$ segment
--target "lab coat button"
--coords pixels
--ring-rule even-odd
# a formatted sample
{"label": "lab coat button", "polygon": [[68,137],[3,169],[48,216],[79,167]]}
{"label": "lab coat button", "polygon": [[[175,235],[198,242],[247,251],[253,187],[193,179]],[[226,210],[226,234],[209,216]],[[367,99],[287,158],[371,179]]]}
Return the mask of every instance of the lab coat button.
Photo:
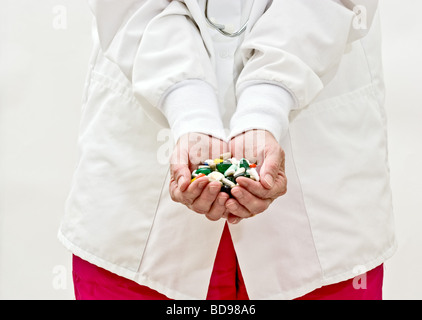
{"label": "lab coat button", "polygon": [[227,50],[223,50],[219,51],[219,57],[222,59],[229,59],[230,57],[229,51],[226,49]]}

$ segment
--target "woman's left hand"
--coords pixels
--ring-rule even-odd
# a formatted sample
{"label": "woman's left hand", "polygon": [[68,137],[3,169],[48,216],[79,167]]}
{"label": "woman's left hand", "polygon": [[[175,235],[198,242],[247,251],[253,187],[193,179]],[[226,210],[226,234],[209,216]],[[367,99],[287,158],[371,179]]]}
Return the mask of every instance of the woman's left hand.
{"label": "woman's left hand", "polygon": [[236,180],[239,185],[233,188],[231,192],[234,198],[230,199],[226,202],[226,207],[229,212],[227,218],[230,223],[237,223],[243,219],[252,217],[265,211],[273,201],[287,192],[287,179],[285,173],[285,154],[283,150],[272,134],[264,130],[251,130],[233,138],[230,143],[230,149],[234,157],[238,159],[244,158],[256,162],[260,175],[260,181],[258,182],[248,178],[240,177]]}

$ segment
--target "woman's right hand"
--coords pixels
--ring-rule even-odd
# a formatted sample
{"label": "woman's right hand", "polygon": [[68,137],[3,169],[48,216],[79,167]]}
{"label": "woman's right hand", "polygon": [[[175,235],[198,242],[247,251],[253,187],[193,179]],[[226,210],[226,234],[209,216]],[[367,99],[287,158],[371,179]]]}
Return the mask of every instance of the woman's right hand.
{"label": "woman's right hand", "polygon": [[172,200],[183,204],[195,212],[205,215],[209,220],[216,221],[228,215],[225,204],[229,197],[226,193],[220,192],[222,185],[218,182],[209,182],[208,177],[204,177],[197,179],[191,183],[191,172],[197,168],[205,159],[213,159],[218,158],[223,153],[228,152],[229,148],[227,143],[214,137],[199,133],[189,133],[181,137],[178,141],[170,159],[170,169],[171,177],[169,189]]}

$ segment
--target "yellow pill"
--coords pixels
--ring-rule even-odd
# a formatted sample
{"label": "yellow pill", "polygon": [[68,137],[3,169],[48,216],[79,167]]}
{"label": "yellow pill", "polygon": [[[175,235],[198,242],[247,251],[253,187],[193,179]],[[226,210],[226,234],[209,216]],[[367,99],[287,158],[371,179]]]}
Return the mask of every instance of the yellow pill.
{"label": "yellow pill", "polygon": [[214,159],[214,163],[217,164],[221,163],[225,160],[221,159]]}
{"label": "yellow pill", "polygon": [[201,173],[195,177],[191,180],[191,183],[198,179],[203,177],[206,176],[205,174]]}

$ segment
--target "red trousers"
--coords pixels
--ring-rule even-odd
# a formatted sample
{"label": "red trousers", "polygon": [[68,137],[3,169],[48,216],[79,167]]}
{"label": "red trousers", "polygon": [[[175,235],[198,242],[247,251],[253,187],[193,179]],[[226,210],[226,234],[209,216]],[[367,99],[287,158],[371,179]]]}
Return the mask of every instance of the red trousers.
{"label": "red trousers", "polygon": [[[168,300],[166,296],[145,286],[140,285],[132,281],[114,274],[106,270],[96,266],[76,256],[73,256],[73,275],[75,295],[77,300]],[[229,231],[226,225],[220,242],[208,290],[207,300],[248,300],[248,294],[242,277]],[[365,287],[356,288],[356,283],[353,279],[320,288],[296,300],[382,300],[383,268],[382,265],[366,273],[365,279]]]}

